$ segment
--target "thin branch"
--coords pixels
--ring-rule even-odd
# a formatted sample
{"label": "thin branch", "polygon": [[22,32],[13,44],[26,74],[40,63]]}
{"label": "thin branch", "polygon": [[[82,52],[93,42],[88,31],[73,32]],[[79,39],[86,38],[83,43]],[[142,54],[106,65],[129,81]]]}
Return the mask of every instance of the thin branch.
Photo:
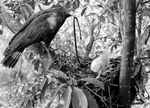
{"label": "thin branch", "polygon": [[77,21],[77,18],[75,16],[73,19],[73,23],[74,33],[73,31],[74,35],[75,47],[76,54],[78,62],[80,63],[78,53],[77,46],[76,33],[75,20],[76,19]]}

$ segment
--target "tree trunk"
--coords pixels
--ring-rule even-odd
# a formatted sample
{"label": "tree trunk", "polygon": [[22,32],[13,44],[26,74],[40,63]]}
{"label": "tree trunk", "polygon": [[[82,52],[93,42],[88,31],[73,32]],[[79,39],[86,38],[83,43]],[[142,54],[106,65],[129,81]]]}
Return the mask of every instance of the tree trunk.
{"label": "tree trunk", "polygon": [[130,91],[131,85],[130,87],[131,78],[133,71],[133,58],[134,54],[135,40],[135,32],[136,16],[136,0],[124,0],[123,6],[124,10],[124,28],[123,45],[122,59],[121,64],[121,69],[119,81],[120,87],[120,103],[124,106],[121,108],[129,108],[131,107],[130,96]]}

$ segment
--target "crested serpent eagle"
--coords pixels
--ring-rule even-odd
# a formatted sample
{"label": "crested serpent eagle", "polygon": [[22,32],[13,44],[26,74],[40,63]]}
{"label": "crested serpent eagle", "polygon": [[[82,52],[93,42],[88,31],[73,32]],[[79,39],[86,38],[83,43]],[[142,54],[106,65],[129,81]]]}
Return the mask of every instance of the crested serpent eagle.
{"label": "crested serpent eagle", "polygon": [[46,46],[47,47],[48,47],[51,41],[52,41],[59,29],[63,24],[68,17],[71,16],[68,11],[64,7],[60,6],[56,6],[46,10],[43,10],[33,15],[22,25],[20,29],[14,36],[9,43],[8,47],[5,49],[4,54],[3,52],[4,57],[1,63],[6,67],[9,67],[13,68],[16,64],[21,54],[24,50],[26,48],[31,45],[35,43],[44,42]]}

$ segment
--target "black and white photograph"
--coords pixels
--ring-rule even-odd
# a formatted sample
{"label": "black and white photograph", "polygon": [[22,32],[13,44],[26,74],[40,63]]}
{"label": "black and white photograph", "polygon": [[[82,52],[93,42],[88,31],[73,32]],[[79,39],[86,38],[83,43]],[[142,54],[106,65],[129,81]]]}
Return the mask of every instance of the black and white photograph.
{"label": "black and white photograph", "polygon": [[0,108],[150,108],[150,82],[149,78],[150,70],[150,0],[0,0]]}

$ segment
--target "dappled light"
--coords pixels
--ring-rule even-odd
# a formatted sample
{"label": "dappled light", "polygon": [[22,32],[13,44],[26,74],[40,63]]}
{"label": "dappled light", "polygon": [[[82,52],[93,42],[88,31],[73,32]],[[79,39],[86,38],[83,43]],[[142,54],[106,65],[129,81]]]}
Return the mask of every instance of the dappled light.
{"label": "dappled light", "polygon": [[[150,85],[149,75],[150,69],[150,11],[149,7],[150,1],[144,0],[135,0],[138,2],[135,2],[128,0],[124,2],[116,0],[0,0],[0,7],[0,107],[5,108],[130,108],[150,108]],[[134,4],[134,9],[130,10],[129,6],[125,6],[125,2],[131,6],[130,2]],[[124,96],[125,101],[121,98]],[[134,12],[133,16],[130,12]],[[136,26],[132,25],[136,22]],[[135,33],[130,32],[135,30]],[[130,19],[131,16],[134,19]]]}

